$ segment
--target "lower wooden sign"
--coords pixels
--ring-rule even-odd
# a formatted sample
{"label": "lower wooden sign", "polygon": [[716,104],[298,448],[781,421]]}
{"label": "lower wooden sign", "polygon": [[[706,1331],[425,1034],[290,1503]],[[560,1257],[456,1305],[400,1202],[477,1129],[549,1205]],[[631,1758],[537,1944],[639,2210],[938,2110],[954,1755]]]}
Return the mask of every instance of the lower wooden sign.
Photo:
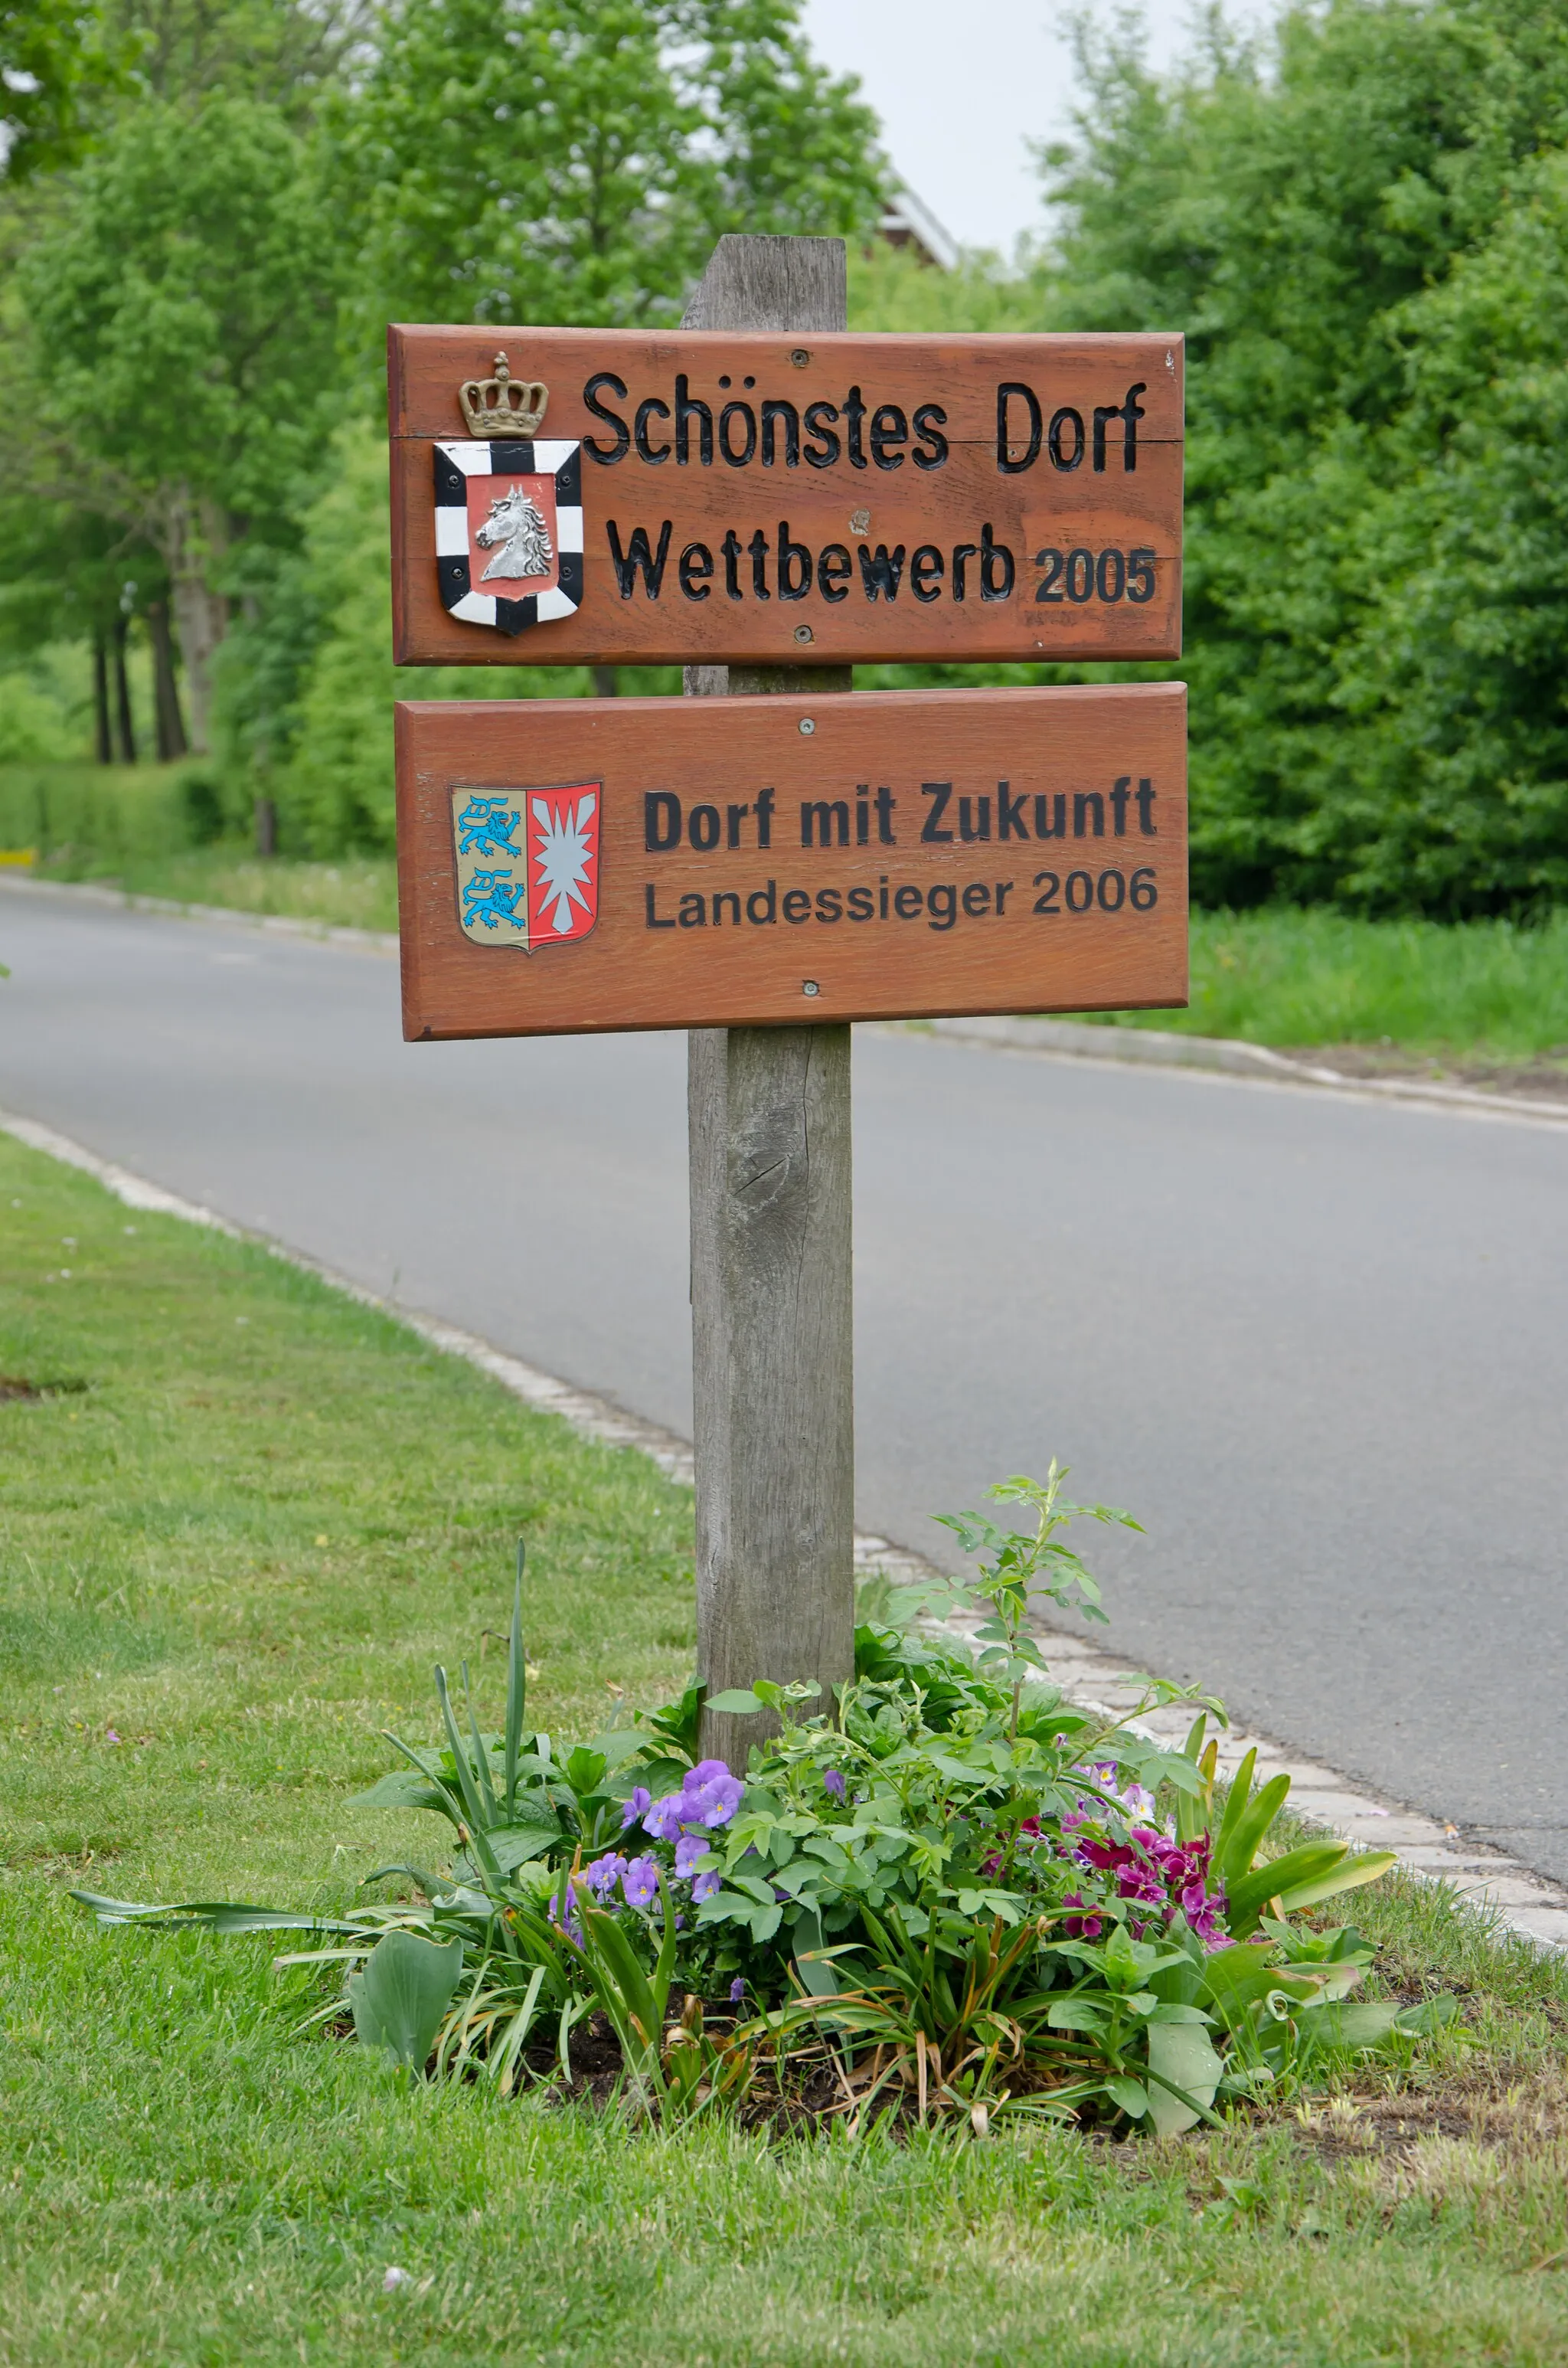
{"label": "lower wooden sign", "polygon": [[409,1040],[1184,1005],[1187,993],[1186,686],[1155,684],[998,690],[638,700],[401,702],[397,708],[398,839],[404,1031]]}

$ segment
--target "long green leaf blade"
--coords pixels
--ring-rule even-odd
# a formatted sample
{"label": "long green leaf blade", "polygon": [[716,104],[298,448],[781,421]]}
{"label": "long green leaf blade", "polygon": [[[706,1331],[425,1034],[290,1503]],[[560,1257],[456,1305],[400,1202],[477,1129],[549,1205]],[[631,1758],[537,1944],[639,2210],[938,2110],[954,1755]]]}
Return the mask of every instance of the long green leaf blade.
{"label": "long green leaf blade", "polygon": [[521,1588],[526,1551],[525,1541],[518,1539],[514,1599],[509,1635],[504,1778],[506,1821],[515,1819],[517,1774],[526,1704],[526,1657],[523,1649],[521,1622]]}

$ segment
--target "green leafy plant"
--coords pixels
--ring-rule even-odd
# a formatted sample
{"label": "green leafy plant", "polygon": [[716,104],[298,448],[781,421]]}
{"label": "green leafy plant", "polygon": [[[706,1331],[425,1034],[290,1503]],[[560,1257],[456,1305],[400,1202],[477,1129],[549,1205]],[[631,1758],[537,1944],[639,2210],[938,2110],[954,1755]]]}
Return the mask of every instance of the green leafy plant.
{"label": "green leafy plant", "polygon": [[[779,1732],[753,1748],[745,1775],[697,1755],[702,1691],[563,1751],[528,1724],[519,1566],[507,1646],[506,1709],[499,1734],[482,1729],[465,1667],[461,1720],[443,1670],[435,1673],[441,1743],[391,1741],[407,1764],[359,1800],[436,1814],[452,1839],[447,1866],[380,1868],[413,1881],[420,1899],[319,1918],[230,1902],[154,1907],[77,1894],[103,1920],[310,1932],[319,1945],[279,1963],[340,1968],[348,1985],[301,2027],[352,2014],[358,2034],[406,2062],[514,2089],[526,2078],[571,2080],[573,2032],[593,2015],[616,2037],[627,2101],[666,2123],[721,2109],[778,2110],[806,2094],[860,2130],[878,2110],[988,2123],[996,2112],[1124,2119],[1168,2135],[1244,2099],[1320,2079],[1366,2048],[1407,2048],[1451,2010],[1354,1999],[1372,1954],[1347,1928],[1319,1934],[1299,1919],[1394,1863],[1327,1838],[1269,1853],[1290,1788],[1282,1774],[1259,1786],[1251,1753],[1221,1797],[1211,1702],[1201,1702],[1182,1750],[1063,1699],[1025,1621],[1039,1578],[1058,1602],[1094,1585],[1060,1532],[1082,1509],[1062,1503],[1054,1465],[1045,1483],[1002,1484],[1036,1508],[1035,1531],[1005,1534],[964,1514],[953,1525],[991,1556],[971,1593],[990,1611],[969,1650],[953,1635],[864,1623],[856,1633],[856,1675],[824,1709],[814,1685],[758,1683],[715,1698],[715,1708],[775,1713]],[[1150,1683],[1137,1711],[1184,1691]]]}

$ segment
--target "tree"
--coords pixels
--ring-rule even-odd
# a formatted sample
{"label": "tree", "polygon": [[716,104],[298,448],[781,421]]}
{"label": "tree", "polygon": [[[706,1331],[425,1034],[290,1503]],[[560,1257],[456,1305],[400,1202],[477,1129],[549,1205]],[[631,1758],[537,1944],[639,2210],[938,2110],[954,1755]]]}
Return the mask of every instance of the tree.
{"label": "tree", "polygon": [[68,161],[80,151],[107,97],[122,77],[126,62],[123,46],[107,39],[100,10],[88,0],[0,0],[0,145],[6,175],[15,182]]}
{"label": "tree", "polygon": [[318,461],[336,406],[335,308],[343,250],[314,179],[310,147],[274,108],[254,99],[217,96],[196,108],[151,101],[121,120],[74,176],[53,222],[22,261],[19,284],[33,338],[32,371],[44,419],[30,465],[51,466],[61,487],[152,543],[165,565],[188,684],[192,744],[207,747],[213,657],[226,630],[239,549],[249,539],[289,538],[292,488]]}
{"label": "tree", "polygon": [[885,169],[876,146],[876,122],[847,80],[834,80],[812,61],[797,25],[800,0],[536,0],[505,12],[487,0],[389,0],[364,86],[337,111],[341,186],[357,202],[363,225],[362,317],[369,338],[391,317],[595,323],[676,320],[717,235],[725,231],[849,233],[869,225],[881,206]]}
{"label": "tree", "polygon": [[1568,17],[1523,0],[1332,0],[1287,8],[1264,49],[1213,31],[1197,59],[1162,83],[1122,35],[1084,47],[1090,95],[1075,146],[1049,159],[1062,233],[1040,285],[1051,326],[1180,327],[1189,340],[1187,671],[1193,691],[1194,882],[1210,902],[1285,894],[1457,913],[1525,907],[1568,884],[1568,758],[1558,726],[1568,614],[1554,560],[1563,521],[1548,454],[1562,360],[1561,207],[1552,176],[1568,131]]}

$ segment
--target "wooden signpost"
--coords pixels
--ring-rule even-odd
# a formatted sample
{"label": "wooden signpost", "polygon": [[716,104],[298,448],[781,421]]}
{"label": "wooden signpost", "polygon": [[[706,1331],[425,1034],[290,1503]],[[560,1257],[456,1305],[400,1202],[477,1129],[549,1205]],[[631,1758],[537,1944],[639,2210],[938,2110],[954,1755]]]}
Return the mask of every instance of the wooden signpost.
{"label": "wooden signpost", "polygon": [[[395,644],[400,664],[685,662],[687,700],[404,702],[396,712],[404,1032],[415,1040],[637,1028],[688,1028],[699,1670],[710,1690],[810,1678],[827,1691],[853,1672],[853,1465],[848,1023],[852,1019],[1181,1004],[1187,996],[1185,689],[1168,684],[844,696],[858,659],[1168,658],[1180,653],[1181,343],[1163,336],[908,338],[845,336],[845,248],[836,240],[723,238],[678,333],[393,328],[391,340]],[[758,1723],[708,1714],[703,1747],[742,1765]]]}

